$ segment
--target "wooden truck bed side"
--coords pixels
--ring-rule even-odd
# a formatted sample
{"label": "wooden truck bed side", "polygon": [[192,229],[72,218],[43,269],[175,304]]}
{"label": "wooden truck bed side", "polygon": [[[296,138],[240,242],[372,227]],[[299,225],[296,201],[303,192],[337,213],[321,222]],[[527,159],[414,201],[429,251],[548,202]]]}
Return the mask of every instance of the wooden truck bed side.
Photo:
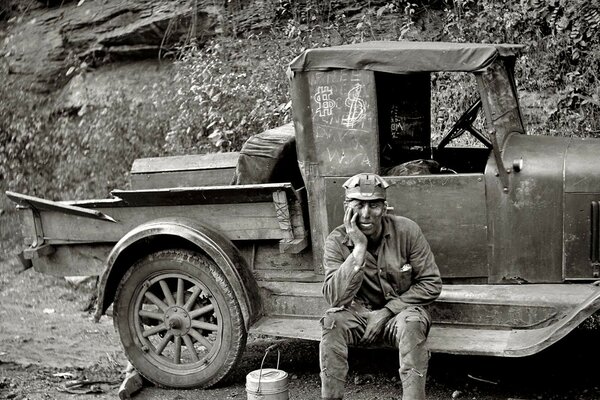
{"label": "wooden truck bed side", "polygon": [[7,191],[7,196],[21,206],[23,232],[26,244],[31,246],[23,252],[26,259],[34,259],[34,266],[56,275],[62,275],[61,270],[49,271],[48,256],[52,254],[58,259],[54,268],[63,269],[57,264],[69,265],[69,274],[73,275],[73,251],[81,255],[74,246],[85,245],[98,251],[86,253],[97,260],[128,232],[146,222],[167,217],[184,217],[191,218],[221,233],[233,241],[279,240],[281,252],[297,253],[307,246],[302,209],[303,189],[297,191],[288,183],[251,185],[193,187],[164,189],[118,190],[112,192],[114,199],[67,202],[55,202]]}

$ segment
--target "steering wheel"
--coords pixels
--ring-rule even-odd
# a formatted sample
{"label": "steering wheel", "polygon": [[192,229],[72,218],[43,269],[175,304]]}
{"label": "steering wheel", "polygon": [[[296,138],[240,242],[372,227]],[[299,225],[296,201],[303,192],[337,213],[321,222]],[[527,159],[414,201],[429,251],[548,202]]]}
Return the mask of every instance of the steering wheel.
{"label": "steering wheel", "polygon": [[481,99],[479,99],[469,107],[452,127],[448,133],[443,137],[437,147],[440,149],[444,148],[450,141],[459,137],[467,131],[488,148],[492,149],[492,142],[476,129],[472,125],[475,120],[482,105]]}

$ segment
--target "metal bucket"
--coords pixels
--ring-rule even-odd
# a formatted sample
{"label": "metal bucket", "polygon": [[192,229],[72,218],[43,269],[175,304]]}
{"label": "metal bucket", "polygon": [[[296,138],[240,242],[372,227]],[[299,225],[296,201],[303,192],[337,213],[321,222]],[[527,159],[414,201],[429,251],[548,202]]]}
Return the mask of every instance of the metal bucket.
{"label": "metal bucket", "polygon": [[277,368],[263,368],[265,359],[269,351],[275,347],[275,344],[266,349],[265,354],[262,360],[260,369],[250,372],[246,377],[246,391],[248,400],[289,400],[288,383],[288,376],[287,372],[278,369],[279,367],[280,352],[278,351]]}

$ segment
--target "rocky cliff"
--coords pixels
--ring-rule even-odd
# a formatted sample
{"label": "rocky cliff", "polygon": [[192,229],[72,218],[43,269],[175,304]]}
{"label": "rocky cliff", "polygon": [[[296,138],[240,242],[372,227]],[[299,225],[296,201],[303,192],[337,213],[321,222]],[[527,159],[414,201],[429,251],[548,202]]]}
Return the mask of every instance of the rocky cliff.
{"label": "rocky cliff", "polygon": [[0,38],[0,55],[3,59],[3,79],[6,84],[12,84],[20,90],[28,90],[48,95],[55,100],[57,109],[80,107],[88,101],[101,102],[106,92],[116,88],[124,88],[133,95],[141,87],[163,79],[168,70],[172,53],[176,45],[185,45],[193,41],[202,42],[220,31],[220,24],[225,8],[217,2],[180,0],[166,1],[138,0],[126,1],[92,0],[56,2],[31,2],[21,15],[11,17],[5,21]]}

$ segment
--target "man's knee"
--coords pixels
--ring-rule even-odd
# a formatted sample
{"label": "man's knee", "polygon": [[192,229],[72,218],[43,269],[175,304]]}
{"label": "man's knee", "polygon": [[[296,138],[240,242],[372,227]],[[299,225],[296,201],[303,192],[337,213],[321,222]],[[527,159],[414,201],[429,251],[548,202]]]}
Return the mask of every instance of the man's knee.
{"label": "man's knee", "polygon": [[413,309],[408,309],[395,316],[394,321],[394,325],[396,343],[399,349],[406,351],[425,341],[430,327],[430,318],[423,310]]}
{"label": "man's knee", "polygon": [[346,310],[338,308],[333,308],[326,311],[324,315],[320,321],[323,335],[324,335],[333,331],[338,331],[345,332],[350,328],[348,323],[349,319],[349,314]]}

